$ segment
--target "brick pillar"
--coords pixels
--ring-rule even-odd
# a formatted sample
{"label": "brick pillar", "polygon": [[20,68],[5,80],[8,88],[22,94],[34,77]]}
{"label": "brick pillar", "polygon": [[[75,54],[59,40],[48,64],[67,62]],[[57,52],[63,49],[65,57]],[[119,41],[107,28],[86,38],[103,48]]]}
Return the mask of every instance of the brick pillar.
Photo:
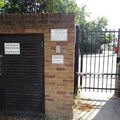
{"label": "brick pillar", "polygon": [[[63,42],[61,42],[51,41],[50,37],[48,39],[46,43],[45,41],[45,50],[46,48],[45,55],[45,61],[46,59],[45,66],[45,87],[46,91],[45,93],[46,99],[45,104],[46,108],[46,115],[52,120],[52,119],[57,120],[71,120],[72,118],[72,107],[73,103],[74,87],[74,29],[74,24],[72,29],[68,29],[68,40]],[[64,60],[63,64],[56,64],[52,63],[52,57],[55,55],[62,55],[64,56]],[[56,53],[56,46],[60,46],[60,53]],[[50,35],[50,33],[49,32],[48,35],[49,37]],[[61,28],[62,28],[62,26],[58,27]]]}

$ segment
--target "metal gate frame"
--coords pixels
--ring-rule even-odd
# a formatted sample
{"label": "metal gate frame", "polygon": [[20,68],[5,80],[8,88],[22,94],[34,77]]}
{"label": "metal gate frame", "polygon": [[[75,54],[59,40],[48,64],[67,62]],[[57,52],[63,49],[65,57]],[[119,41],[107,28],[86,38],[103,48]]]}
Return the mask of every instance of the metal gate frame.
{"label": "metal gate frame", "polygon": [[[90,40],[90,44],[92,44],[92,40],[95,39],[99,40],[98,39],[97,37],[99,36],[99,39],[103,39],[104,40],[103,57],[105,57],[105,41],[108,33],[108,41],[109,43],[110,39],[112,39],[110,35],[111,34],[114,36],[112,37],[116,37],[116,33],[117,34],[118,40],[118,45],[117,43],[118,50],[119,52],[119,43],[120,35],[120,31],[114,31],[116,30],[112,31],[91,31],[81,30],[83,31],[78,30],[80,31],[75,33],[79,34],[79,38],[80,42],[79,44],[80,48],[80,67],[79,65],[80,69],[78,73],[77,71],[77,73],[80,78],[80,82],[78,86],[82,86],[82,89],[89,90],[90,92],[91,88],[94,92],[94,90],[100,91],[98,90],[103,91],[107,91],[105,92],[110,91],[110,92],[113,91],[120,91],[120,88],[116,88],[116,85],[115,88],[114,88],[110,86],[109,88],[106,81],[106,87],[104,87],[103,88],[103,84],[101,88],[100,86],[99,88],[99,80],[98,81],[98,85],[96,88],[93,84],[92,88],[90,85],[88,86],[84,86],[83,88],[82,84],[83,86],[83,78],[88,77],[89,77],[90,80],[92,76],[95,80],[96,75],[98,77],[97,79],[101,78],[100,77],[100,76],[104,79],[105,76],[108,82],[108,77],[111,77],[111,81],[112,81],[113,75],[115,79],[118,79],[118,77],[120,74],[116,72],[117,73],[112,72],[113,63],[110,63],[112,64],[111,71],[110,73],[109,70],[109,54],[110,56],[109,50],[108,51],[107,69],[107,71],[106,72],[102,71],[102,74],[99,69],[97,74],[94,70],[94,72],[91,72],[91,70],[88,72],[83,71],[84,66],[83,61],[84,61],[83,58],[84,54],[86,57],[88,56],[86,52],[86,56],[85,53],[85,47],[88,48],[85,45],[85,40],[91,39]],[[117,52],[116,63],[116,65],[119,61],[120,63],[120,58]],[[98,53],[98,56],[100,60],[101,54],[102,53]],[[91,58],[92,57],[93,57],[91,52],[90,54],[89,52]],[[110,46],[108,42],[108,47],[107,50]],[[103,82],[104,80],[102,80],[102,85],[103,83],[104,84]],[[92,35],[96,35],[94,36],[92,38]],[[114,44],[112,47],[114,48]],[[96,53],[94,53],[95,55],[96,57]],[[113,58],[113,53],[112,56]],[[113,60],[111,61],[113,62]],[[111,84],[113,83],[109,83]],[[105,36],[102,36],[103,35]],[[100,64],[99,65],[100,67]],[[91,68],[91,65],[90,66]]]}
{"label": "metal gate frame", "polygon": [[76,26],[75,30],[76,28],[76,33],[75,46],[75,55],[74,68],[74,94],[76,94],[77,90],[76,92],[78,85],[78,75],[77,75],[79,68],[78,69],[79,65],[79,31],[80,33],[79,27],[77,24]]}

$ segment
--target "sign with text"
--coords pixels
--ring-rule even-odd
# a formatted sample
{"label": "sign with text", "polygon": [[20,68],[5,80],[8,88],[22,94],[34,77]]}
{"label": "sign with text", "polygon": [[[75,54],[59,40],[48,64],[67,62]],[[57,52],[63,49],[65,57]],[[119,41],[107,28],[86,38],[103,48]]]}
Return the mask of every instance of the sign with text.
{"label": "sign with text", "polygon": [[4,48],[5,54],[20,54],[20,43],[4,43]]}
{"label": "sign with text", "polygon": [[64,62],[64,55],[52,55],[52,64],[63,64]]}
{"label": "sign with text", "polygon": [[67,41],[68,39],[68,30],[66,29],[51,29],[51,41]]}

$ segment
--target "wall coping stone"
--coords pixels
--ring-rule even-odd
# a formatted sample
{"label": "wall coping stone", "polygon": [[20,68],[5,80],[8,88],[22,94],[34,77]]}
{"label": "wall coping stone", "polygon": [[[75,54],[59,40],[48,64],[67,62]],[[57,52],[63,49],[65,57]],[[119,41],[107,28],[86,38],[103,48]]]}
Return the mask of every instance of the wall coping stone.
{"label": "wall coping stone", "polygon": [[41,22],[47,24],[45,23],[49,23],[49,24],[53,22],[68,22],[66,23],[74,22],[74,13],[49,13],[51,14],[47,13],[26,13],[24,14],[0,14],[0,24],[4,24],[2,23],[8,24],[15,23],[19,23],[23,22],[21,23],[25,24],[29,22],[32,24],[35,23],[33,24]]}

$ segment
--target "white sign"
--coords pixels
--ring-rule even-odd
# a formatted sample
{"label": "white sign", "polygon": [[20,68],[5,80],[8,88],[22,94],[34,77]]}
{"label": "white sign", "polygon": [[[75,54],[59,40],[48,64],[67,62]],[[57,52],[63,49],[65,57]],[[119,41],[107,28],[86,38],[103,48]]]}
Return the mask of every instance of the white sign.
{"label": "white sign", "polygon": [[20,43],[4,43],[4,48],[5,54],[20,54]]}
{"label": "white sign", "polygon": [[51,29],[51,41],[67,41],[68,37],[68,30],[66,29]]}
{"label": "white sign", "polygon": [[63,64],[64,62],[64,55],[52,55],[52,64]]}

